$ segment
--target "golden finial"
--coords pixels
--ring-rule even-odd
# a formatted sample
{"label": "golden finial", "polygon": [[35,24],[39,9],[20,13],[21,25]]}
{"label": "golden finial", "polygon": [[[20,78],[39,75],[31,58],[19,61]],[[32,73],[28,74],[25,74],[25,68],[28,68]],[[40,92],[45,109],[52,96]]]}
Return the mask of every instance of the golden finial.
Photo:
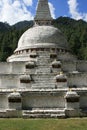
{"label": "golden finial", "polygon": [[13,92],[14,92],[15,94],[16,90],[15,88]]}
{"label": "golden finial", "polygon": [[60,74],[61,75],[64,73],[61,71]]}
{"label": "golden finial", "polygon": [[72,88],[69,88],[70,93],[72,90]]}

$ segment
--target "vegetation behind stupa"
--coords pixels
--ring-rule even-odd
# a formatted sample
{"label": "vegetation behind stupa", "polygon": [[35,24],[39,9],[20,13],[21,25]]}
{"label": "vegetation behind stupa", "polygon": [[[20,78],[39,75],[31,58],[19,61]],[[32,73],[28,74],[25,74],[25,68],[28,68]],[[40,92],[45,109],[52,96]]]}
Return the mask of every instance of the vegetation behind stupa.
{"label": "vegetation behind stupa", "polygon": [[[68,42],[70,48],[73,54],[75,54],[78,58],[83,60],[87,60],[87,23],[85,21],[81,20],[76,21],[76,20],[66,17],[59,17],[59,18],[53,21],[53,25],[56,27],[57,27],[62,31],[66,38]],[[12,26],[11,26],[6,23],[4,23],[0,22],[0,61],[6,61],[7,57],[11,55],[12,55],[13,51],[16,49],[18,42],[18,41],[20,37],[23,33],[24,32],[29,28],[33,26],[33,21],[22,21],[24,22],[20,22]]]}

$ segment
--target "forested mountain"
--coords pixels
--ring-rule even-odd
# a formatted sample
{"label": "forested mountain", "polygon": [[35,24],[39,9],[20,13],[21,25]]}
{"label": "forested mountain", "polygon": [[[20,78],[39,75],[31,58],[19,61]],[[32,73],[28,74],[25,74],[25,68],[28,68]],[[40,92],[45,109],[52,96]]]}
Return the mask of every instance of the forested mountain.
{"label": "forested mountain", "polygon": [[14,28],[18,30],[20,29],[24,29],[27,28],[27,29],[33,26],[33,21],[21,21],[23,22],[19,22],[12,26],[12,28]]}
{"label": "forested mountain", "polygon": [[87,60],[87,23],[85,21],[81,20],[76,21],[76,20],[66,17],[61,17],[53,21],[54,26],[58,27],[63,33],[67,39],[67,40],[69,44],[69,46],[73,54],[78,55],[76,56],[80,59],[84,59]]}
{"label": "forested mountain", "polygon": [[[76,56],[80,59],[84,59],[87,60],[87,23],[82,20],[79,20],[77,21],[73,19],[66,17],[59,17],[58,19],[54,20],[53,19],[53,24],[54,26],[59,28],[64,34],[67,39],[67,40],[69,44],[69,46],[73,54],[78,55]],[[11,55],[17,46],[18,41],[20,37],[23,33],[24,32],[29,28],[33,26],[33,21],[22,21],[24,22],[20,22],[12,26],[11,26],[6,23],[4,23],[0,22],[0,61],[6,61],[6,58]]]}
{"label": "forested mountain", "polygon": [[9,30],[10,27],[9,24],[0,22],[0,32],[6,32],[4,31]]}

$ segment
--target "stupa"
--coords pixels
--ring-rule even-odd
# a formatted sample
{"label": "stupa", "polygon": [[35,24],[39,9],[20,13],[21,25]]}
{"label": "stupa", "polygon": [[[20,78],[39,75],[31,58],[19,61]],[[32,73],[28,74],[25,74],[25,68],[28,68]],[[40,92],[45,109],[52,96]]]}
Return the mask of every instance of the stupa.
{"label": "stupa", "polygon": [[1,61],[0,66],[0,117],[24,117],[22,118],[38,117],[45,118],[49,117],[55,118],[53,117],[59,118],[72,117],[83,116],[87,116],[87,61],[80,61],[74,56],[70,53],[70,49],[69,49],[67,41],[61,31],[53,26],[51,23],[52,23],[52,19],[48,3],[48,0],[38,0],[38,4],[36,14],[34,20],[34,26],[26,31],[21,37],[19,40],[18,45],[12,56],[8,57],[7,62],[2,63]]}

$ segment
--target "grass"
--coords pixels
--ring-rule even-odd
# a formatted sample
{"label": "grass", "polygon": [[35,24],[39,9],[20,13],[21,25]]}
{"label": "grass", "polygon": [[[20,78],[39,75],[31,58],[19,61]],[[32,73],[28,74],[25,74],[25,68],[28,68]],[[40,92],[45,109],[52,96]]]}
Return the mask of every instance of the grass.
{"label": "grass", "polygon": [[74,118],[76,119],[0,119],[0,130],[87,130],[87,118],[80,118],[82,119],[78,118]]}

